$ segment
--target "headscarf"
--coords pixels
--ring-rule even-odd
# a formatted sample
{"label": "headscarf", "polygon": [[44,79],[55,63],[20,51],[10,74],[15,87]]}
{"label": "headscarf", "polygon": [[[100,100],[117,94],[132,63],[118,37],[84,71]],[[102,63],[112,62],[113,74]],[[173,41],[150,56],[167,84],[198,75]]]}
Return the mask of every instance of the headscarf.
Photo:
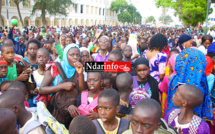
{"label": "headscarf", "polygon": [[198,113],[198,117],[199,116],[207,120],[211,121],[213,116],[212,113],[212,104],[209,91],[207,82],[207,78],[204,72],[206,65],[206,60],[204,55],[201,51],[191,48],[186,48],[177,56],[176,61],[175,67],[176,75],[173,76],[169,82],[168,95],[167,101],[168,101],[167,109],[166,113],[170,111],[173,108],[175,108],[172,99],[177,89],[178,82],[193,85],[199,88],[202,92],[204,97],[203,104],[202,104],[194,109],[194,112]]}
{"label": "headscarf", "polygon": [[0,65],[5,64],[7,65],[7,62],[4,60],[0,60]]}
{"label": "headscarf", "polygon": [[[70,44],[66,46],[64,50],[63,57],[63,61],[61,61],[61,65],[67,77],[67,78],[71,78],[74,74],[76,70],[75,67],[73,67],[69,64],[67,56],[68,52],[71,48],[78,48],[80,50],[78,46],[79,45],[74,44]],[[53,81],[54,86],[60,83],[62,80],[61,76],[58,74],[57,78],[56,76],[55,79]]]}
{"label": "headscarf", "polygon": [[209,56],[205,56],[207,64],[206,69],[205,67],[205,72],[208,77],[211,73],[213,69],[213,61]]}
{"label": "headscarf", "polygon": [[192,39],[192,37],[191,36],[186,34],[182,34],[179,39],[178,44],[177,42],[177,46],[179,46],[182,51],[184,49],[182,45],[183,43],[188,41]]}
{"label": "headscarf", "polygon": [[215,53],[215,42],[211,44],[208,48],[208,53]]}
{"label": "headscarf", "polygon": [[143,64],[148,66],[149,68],[149,61],[145,58],[143,57],[139,57],[141,58],[137,58],[135,61],[134,65],[135,69],[138,65]]}
{"label": "headscarf", "polygon": [[90,53],[89,49],[85,47],[81,47],[80,50],[80,52],[87,51],[90,55]]}
{"label": "headscarf", "polygon": [[173,69],[173,74],[176,74],[175,68],[176,58],[178,55],[179,54],[174,54],[170,57],[169,62],[171,65]]}

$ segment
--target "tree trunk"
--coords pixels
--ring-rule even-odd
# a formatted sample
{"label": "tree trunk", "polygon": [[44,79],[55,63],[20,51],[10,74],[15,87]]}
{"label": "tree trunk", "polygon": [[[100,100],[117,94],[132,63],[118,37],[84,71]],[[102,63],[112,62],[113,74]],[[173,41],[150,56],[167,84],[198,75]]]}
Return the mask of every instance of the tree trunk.
{"label": "tree trunk", "polygon": [[4,26],[4,23],[1,15],[2,7],[2,0],[0,0],[0,26]]}
{"label": "tree trunk", "polygon": [[18,3],[15,3],[17,7],[17,10],[19,15],[20,21],[22,25],[23,28],[24,25],[20,11],[19,5],[19,1]]}
{"label": "tree trunk", "polygon": [[46,26],[46,22],[45,13],[45,9],[42,9],[42,15],[41,13],[43,26],[47,27]]}

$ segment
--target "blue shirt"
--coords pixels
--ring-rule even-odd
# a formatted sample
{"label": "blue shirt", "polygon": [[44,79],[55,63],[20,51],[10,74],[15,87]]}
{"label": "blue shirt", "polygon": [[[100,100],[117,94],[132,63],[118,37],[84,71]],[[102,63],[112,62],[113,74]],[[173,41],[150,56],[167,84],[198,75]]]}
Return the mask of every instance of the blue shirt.
{"label": "blue shirt", "polygon": [[13,41],[14,47],[14,51],[15,53],[20,55],[24,57],[25,49],[26,51],[26,46],[24,45],[22,45],[18,42],[14,40],[12,31],[10,31],[8,35],[8,39],[11,39]]}

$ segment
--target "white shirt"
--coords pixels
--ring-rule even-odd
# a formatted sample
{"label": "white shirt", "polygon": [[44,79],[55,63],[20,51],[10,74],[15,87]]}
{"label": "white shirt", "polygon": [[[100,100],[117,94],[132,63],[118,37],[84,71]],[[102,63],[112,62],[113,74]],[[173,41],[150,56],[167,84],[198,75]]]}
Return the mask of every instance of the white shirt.
{"label": "white shirt", "polygon": [[208,31],[207,35],[208,34],[210,35],[214,38],[215,37],[215,33],[213,29],[212,31]]}
{"label": "white shirt", "polygon": [[201,45],[197,48],[206,55],[207,53],[207,49],[202,45]]}
{"label": "white shirt", "polygon": [[175,127],[183,129],[188,128],[189,128],[190,123],[186,124],[179,124],[178,121],[178,116],[174,119],[175,123]]}

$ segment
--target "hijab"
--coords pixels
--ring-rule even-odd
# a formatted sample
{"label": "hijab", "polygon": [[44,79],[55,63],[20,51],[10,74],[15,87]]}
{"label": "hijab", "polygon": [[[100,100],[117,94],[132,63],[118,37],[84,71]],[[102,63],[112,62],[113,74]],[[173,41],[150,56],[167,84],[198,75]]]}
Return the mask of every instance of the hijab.
{"label": "hijab", "polygon": [[184,49],[182,45],[183,43],[188,41],[192,39],[192,37],[191,36],[186,34],[182,34],[179,39],[178,44],[177,42],[177,46],[179,46],[182,51]]}
{"label": "hijab", "polygon": [[204,55],[201,51],[191,48],[185,48],[176,58],[175,68],[176,74],[171,79],[169,83],[167,103],[167,109],[166,113],[173,109],[171,108],[176,108],[173,103],[172,99],[178,87],[179,86],[177,86],[179,82],[182,83],[193,85],[199,88],[202,92],[204,97],[203,104],[202,104],[194,109],[194,113],[195,112],[201,117],[209,121],[213,120],[212,109],[212,104],[209,91],[207,82],[207,78],[204,71],[206,67],[206,60]]}

